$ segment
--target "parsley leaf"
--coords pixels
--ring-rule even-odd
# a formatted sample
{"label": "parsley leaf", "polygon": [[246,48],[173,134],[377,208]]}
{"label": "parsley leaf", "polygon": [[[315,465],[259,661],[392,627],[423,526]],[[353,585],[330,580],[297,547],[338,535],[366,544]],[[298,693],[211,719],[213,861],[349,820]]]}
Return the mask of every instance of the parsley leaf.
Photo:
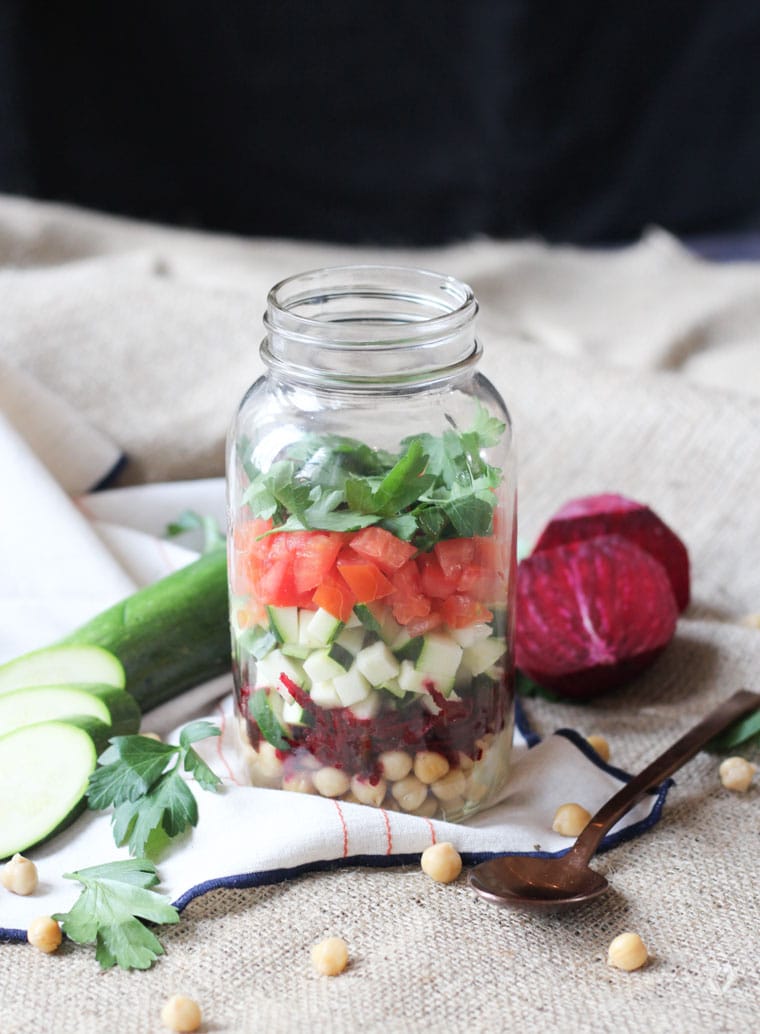
{"label": "parsley leaf", "polygon": [[225,546],[226,538],[214,518],[208,515],[201,515],[192,510],[184,510],[175,521],[168,524],[165,532],[167,537],[175,537],[188,532],[200,531],[202,535],[202,543],[201,552],[205,554]]}
{"label": "parsley leaf", "polygon": [[173,924],[180,920],[177,909],[151,888],[159,882],[155,867],[148,859],[140,858],[108,863],[65,874],[65,878],[78,881],[84,888],[74,905],[67,913],[58,913],[52,917],[62,924],[63,932],[76,943],[96,943],[96,957],[102,969],[108,969],[116,965],[126,969],[148,969],[165,950],[158,939],[140,920],[144,919],[154,923]]}
{"label": "parsley leaf", "polygon": [[219,729],[210,723],[202,721],[189,724],[182,730],[179,746],[162,743],[140,735],[115,737],[109,741],[111,745],[99,759],[99,766],[89,779],[88,806],[92,809],[103,809],[113,805],[112,825],[115,843],[120,846],[127,844],[132,854],[154,856],[173,838],[198,822],[197,802],[187,782],[182,776],[182,770],[190,773],[204,790],[216,791],[221,781],[193,748],[192,744],[207,737],[219,735]]}

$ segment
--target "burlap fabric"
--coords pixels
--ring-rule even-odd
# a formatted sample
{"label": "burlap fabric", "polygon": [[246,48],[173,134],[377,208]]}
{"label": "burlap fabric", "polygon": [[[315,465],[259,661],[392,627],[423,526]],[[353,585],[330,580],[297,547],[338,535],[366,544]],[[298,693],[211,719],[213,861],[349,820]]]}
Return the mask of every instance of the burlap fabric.
{"label": "burlap fabric", "polygon": [[[757,685],[760,632],[740,625],[741,616],[760,609],[757,534],[760,518],[760,359],[753,337],[760,312],[760,271],[752,266],[714,268],[694,260],[660,234],[616,256],[483,242],[433,252],[391,253],[199,237],[6,199],[0,206],[1,355],[71,402],[131,454],[124,478],[132,481],[221,473],[223,433],[239,396],[260,369],[257,350],[265,290],[281,275],[318,265],[380,258],[430,265],[471,281],[481,300],[486,370],[509,401],[520,447],[521,534],[530,542],[552,510],[569,496],[612,489],[649,501],[685,538],[693,561],[694,602],[661,662],[632,686],[588,706],[527,702],[539,732],[564,725],[608,736],[617,765],[638,769],[718,700],[740,685]],[[134,1033],[158,1030],[163,997],[178,991],[197,997],[205,1012],[205,1030],[226,1034],[259,1031],[502,1031],[730,1032],[757,1027],[760,966],[759,789],[735,796],[720,788],[715,757],[702,753],[679,774],[660,823],[648,834],[596,860],[615,888],[600,902],[564,916],[534,917],[497,910],[475,899],[463,883],[435,886],[416,869],[334,871],[255,890],[214,892],[190,905],[178,927],[163,932],[167,954],[149,973],[100,973],[89,950],[67,946],[50,958],[17,944],[0,947],[1,1032]],[[627,975],[606,967],[606,950],[614,934],[637,929],[653,954],[646,969]],[[310,969],[309,946],[328,934],[341,934],[349,944],[352,964],[339,979],[320,978]]]}

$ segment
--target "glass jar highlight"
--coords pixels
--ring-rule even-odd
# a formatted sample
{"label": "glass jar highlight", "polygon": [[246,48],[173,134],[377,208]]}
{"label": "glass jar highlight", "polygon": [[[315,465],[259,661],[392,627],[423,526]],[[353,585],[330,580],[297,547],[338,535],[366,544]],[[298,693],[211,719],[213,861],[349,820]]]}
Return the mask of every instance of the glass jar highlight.
{"label": "glass jar highlight", "polygon": [[514,716],[513,607],[516,566],[515,474],[509,416],[496,390],[476,369],[482,351],[473,327],[478,306],[469,287],[451,278],[422,270],[369,266],[319,270],[283,281],[270,291],[261,354],[269,370],[245,395],[230,435],[228,454],[229,563],[233,664],[238,722],[251,782],[456,821],[489,804],[502,791],[508,772]]}

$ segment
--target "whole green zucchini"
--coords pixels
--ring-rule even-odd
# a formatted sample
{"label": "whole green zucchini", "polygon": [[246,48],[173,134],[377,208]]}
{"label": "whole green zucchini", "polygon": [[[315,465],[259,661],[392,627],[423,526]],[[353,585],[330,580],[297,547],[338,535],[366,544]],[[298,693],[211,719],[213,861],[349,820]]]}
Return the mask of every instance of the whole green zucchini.
{"label": "whole green zucchini", "polygon": [[174,573],[140,590],[98,615],[65,638],[61,643],[98,645],[115,654],[123,664],[126,674],[126,688],[138,702],[142,711],[147,711],[193,687],[230,670],[231,660],[225,549],[216,549]]}

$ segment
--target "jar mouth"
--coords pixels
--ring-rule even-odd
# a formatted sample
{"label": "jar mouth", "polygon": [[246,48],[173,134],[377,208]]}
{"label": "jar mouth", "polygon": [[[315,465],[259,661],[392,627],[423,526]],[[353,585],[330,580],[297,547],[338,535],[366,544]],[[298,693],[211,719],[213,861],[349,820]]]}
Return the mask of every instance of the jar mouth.
{"label": "jar mouth", "polygon": [[264,362],[307,380],[334,380],[351,383],[427,380],[434,374],[449,376],[478,359],[480,351],[472,329],[478,306],[470,286],[454,278],[425,269],[376,265],[328,267],[307,272],[280,281],[269,292],[264,322],[268,334],[261,351]]}

